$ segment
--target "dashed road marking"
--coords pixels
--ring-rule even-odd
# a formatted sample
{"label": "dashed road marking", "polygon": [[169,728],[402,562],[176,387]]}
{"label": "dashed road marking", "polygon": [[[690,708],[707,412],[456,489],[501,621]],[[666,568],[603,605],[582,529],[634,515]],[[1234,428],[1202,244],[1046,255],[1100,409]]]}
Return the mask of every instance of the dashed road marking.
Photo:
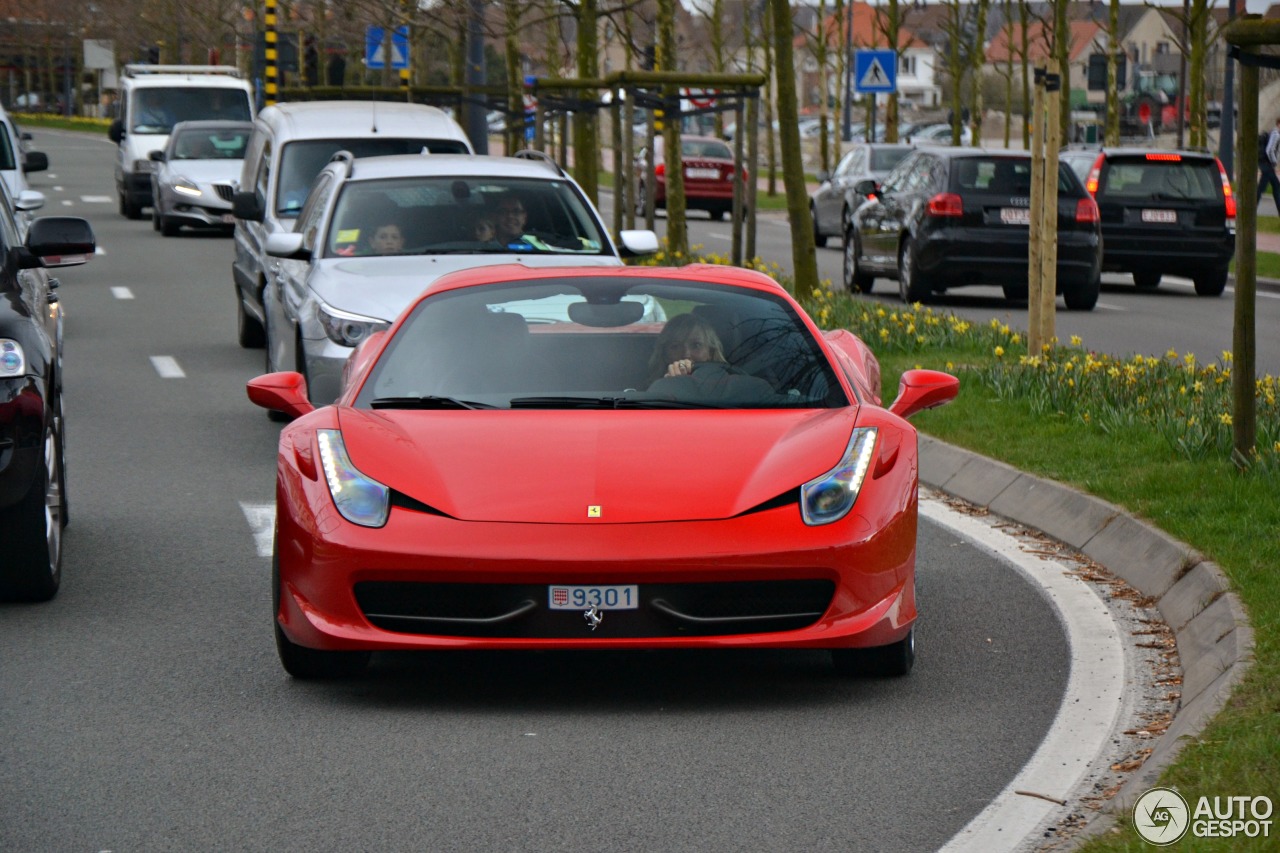
{"label": "dashed road marking", "polygon": [[130,300],[134,299],[134,295],[130,289],[131,288],[120,286],[114,286],[109,289],[116,299],[123,300]]}
{"label": "dashed road marking", "polygon": [[95,204],[100,203],[110,203],[114,200],[111,196],[95,195],[85,195],[80,197],[80,200],[85,203]]}
{"label": "dashed road marking", "polygon": [[241,501],[240,506],[252,531],[258,556],[271,557],[274,541],[275,507],[274,503],[256,503]]}
{"label": "dashed road marking", "polygon": [[170,356],[151,356],[150,360],[158,374],[163,378],[184,378],[186,375],[176,360],[176,359]]}

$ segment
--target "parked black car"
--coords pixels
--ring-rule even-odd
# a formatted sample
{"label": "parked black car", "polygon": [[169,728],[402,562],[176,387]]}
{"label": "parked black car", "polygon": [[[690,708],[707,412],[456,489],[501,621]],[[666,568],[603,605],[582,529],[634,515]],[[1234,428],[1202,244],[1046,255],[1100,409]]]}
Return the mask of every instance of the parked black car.
{"label": "parked black car", "polygon": [[24,243],[20,240],[9,191],[0,184],[0,433],[0,600],[41,601],[55,596],[61,577],[61,533],[67,520],[61,366],[62,312],[56,291],[58,280],[50,278],[45,268],[83,264],[95,251],[95,238],[87,220],[69,217],[43,217],[32,221]]}
{"label": "parked black car", "polygon": [[819,173],[820,186],[811,194],[810,205],[814,226],[815,246],[824,247],[829,237],[839,237],[849,215],[867,199],[855,190],[855,185],[866,180],[881,180],[914,149],[910,144],[884,143],[856,143],[847,151],[831,174]]}
{"label": "parked black car", "polygon": [[1236,202],[1226,171],[1214,155],[1203,152],[1142,148],[1091,149],[1062,151],[1061,161],[1068,164],[1094,196],[1099,207],[1104,245],[1103,270],[1130,273],[1138,289],[1155,289],[1165,273],[1192,278],[1197,295],[1218,296],[1224,292],[1235,247]]}
{"label": "parked black car", "polygon": [[[860,183],[859,191],[875,196],[851,214],[844,228],[844,284],[850,291],[869,292],[876,276],[898,279],[901,297],[907,302],[927,301],[933,293],[960,286],[980,284],[1000,285],[1009,299],[1026,299],[1028,292],[1028,242],[1030,218],[1031,158],[1026,152],[967,148],[920,148],[911,154],[880,184]],[[1099,294],[1102,245],[1096,203],[1069,168],[1061,166],[1058,177],[1057,291],[1071,310],[1093,310]]]}

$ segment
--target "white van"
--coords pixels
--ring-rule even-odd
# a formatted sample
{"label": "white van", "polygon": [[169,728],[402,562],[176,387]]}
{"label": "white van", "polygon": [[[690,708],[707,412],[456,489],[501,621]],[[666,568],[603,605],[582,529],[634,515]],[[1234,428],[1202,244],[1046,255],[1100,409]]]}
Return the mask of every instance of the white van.
{"label": "white van", "polygon": [[152,172],[154,165],[149,152],[164,149],[173,125],[181,121],[222,119],[249,122],[254,116],[252,87],[235,67],[225,66],[128,64],[121,78],[120,116],[109,127],[109,138],[118,144],[115,178],[120,213],[130,219],[141,219],[143,208],[152,205]]}
{"label": "white van", "polygon": [[246,348],[262,348],[265,343],[264,295],[269,285],[269,271],[280,262],[268,258],[264,244],[271,234],[291,231],[315,178],[338,150],[348,151],[356,158],[398,154],[474,154],[472,147],[462,128],[442,109],[421,104],[375,101],[286,102],[264,108],[254,122],[254,130],[247,144],[240,187],[232,202],[236,219],[233,276],[237,295],[239,344]]}

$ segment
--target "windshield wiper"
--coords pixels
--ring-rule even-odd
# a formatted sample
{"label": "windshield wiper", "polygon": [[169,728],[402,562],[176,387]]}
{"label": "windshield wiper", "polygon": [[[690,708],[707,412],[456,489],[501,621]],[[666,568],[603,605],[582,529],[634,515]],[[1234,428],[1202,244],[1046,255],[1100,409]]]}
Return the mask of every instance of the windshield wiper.
{"label": "windshield wiper", "polygon": [[373,409],[411,409],[434,410],[461,409],[493,409],[492,405],[471,401],[465,401],[450,397],[425,395],[420,396],[383,397],[374,399],[370,404]]}
{"label": "windshield wiper", "polygon": [[513,398],[509,401],[510,408],[583,409],[641,409],[645,408],[664,409],[698,409],[709,407],[702,403],[662,398],[638,398],[607,396],[597,397],[571,396],[533,396]]}

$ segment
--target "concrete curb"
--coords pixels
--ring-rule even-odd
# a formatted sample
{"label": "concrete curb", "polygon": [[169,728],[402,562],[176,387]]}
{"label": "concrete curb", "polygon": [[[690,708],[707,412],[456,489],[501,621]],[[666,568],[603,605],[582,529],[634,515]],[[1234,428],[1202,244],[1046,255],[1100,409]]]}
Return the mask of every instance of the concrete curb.
{"label": "concrete curb", "polygon": [[1223,707],[1253,661],[1254,640],[1244,607],[1221,569],[1194,550],[1116,506],[1064,485],[1029,475],[1004,464],[920,434],[920,482],[1057,539],[1086,555],[1151,599],[1174,633],[1183,672],[1182,693],[1174,719],[1166,732],[1152,743],[1153,751],[1141,768],[1133,772],[1107,806],[1109,814],[1127,813],[1140,795],[1151,787],[1179,753],[1184,738],[1195,738]]}

